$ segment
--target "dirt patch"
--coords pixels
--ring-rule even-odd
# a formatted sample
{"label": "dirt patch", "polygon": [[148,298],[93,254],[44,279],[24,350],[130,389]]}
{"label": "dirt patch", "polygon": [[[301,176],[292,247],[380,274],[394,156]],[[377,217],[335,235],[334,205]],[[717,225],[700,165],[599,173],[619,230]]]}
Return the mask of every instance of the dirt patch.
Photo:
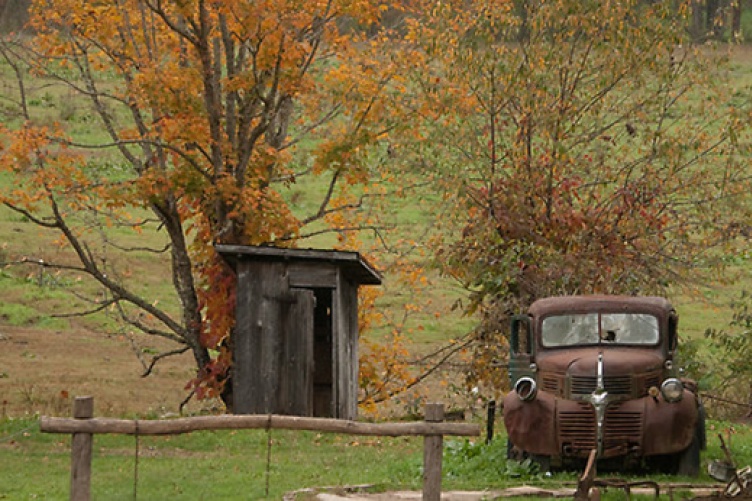
{"label": "dirt patch", "polygon": [[[188,394],[183,388],[195,373],[192,356],[188,353],[162,360],[149,377],[141,378],[144,368],[135,352],[150,360],[149,354],[175,347],[166,341],[158,339],[135,339],[136,344],[123,336],[102,334],[83,329],[51,331],[0,325],[0,416],[17,417],[36,414],[70,416],[72,399],[76,396],[92,395],[95,403],[95,416],[162,415],[177,412],[180,403]],[[206,402],[191,402],[187,409],[193,411],[218,405],[218,401]]]}
{"label": "dirt patch", "polygon": [[[188,395],[185,385],[195,375],[194,360],[189,352],[160,361],[150,376],[142,378],[144,367],[136,352],[148,363],[154,354],[177,348],[174,344],[160,338],[141,335],[132,341],[124,336],[96,332],[82,327],[54,330],[0,324],[0,416],[19,417],[37,414],[51,416],[70,416],[72,401],[76,396],[90,395],[94,397],[95,417],[158,417],[178,413],[180,404]],[[481,401],[468,402],[466,396],[447,388],[443,382],[459,380],[457,369],[450,367],[437,373],[415,390],[399,396],[391,402],[381,404],[375,413],[361,411],[364,416],[397,419],[407,416],[421,417],[424,401],[441,401],[447,405],[447,419],[462,419],[485,411]],[[211,410],[223,410],[224,406],[218,400],[200,401],[193,400],[184,408],[188,413]],[[456,409],[463,410],[458,416]]]}

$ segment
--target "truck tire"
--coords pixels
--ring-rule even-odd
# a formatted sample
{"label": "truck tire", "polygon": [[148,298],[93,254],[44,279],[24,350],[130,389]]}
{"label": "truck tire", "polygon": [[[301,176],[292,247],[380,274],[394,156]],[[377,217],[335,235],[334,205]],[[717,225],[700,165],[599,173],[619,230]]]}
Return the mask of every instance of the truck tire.
{"label": "truck tire", "polygon": [[700,438],[695,434],[691,443],[685,450],[676,455],[677,464],[676,465],[676,475],[694,477],[698,476],[700,468]]}
{"label": "truck tire", "polygon": [[528,453],[520,448],[515,446],[511,441],[512,440],[507,439],[507,445],[506,456],[508,460],[520,461],[520,462],[531,457]]}
{"label": "truck tire", "polygon": [[507,439],[507,459],[515,461],[524,461],[525,459],[529,459],[537,464],[539,471],[543,473],[549,472],[551,468],[551,460],[550,456],[531,454],[515,447],[509,439]]}
{"label": "truck tire", "polygon": [[706,447],[705,413],[703,405],[699,403],[698,410],[698,420],[694,436],[690,445],[683,451],[677,454],[676,475],[696,477],[699,473],[700,467],[700,451]]}
{"label": "truck tire", "polygon": [[692,440],[687,448],[676,453],[656,456],[651,457],[647,460],[646,465],[650,471],[663,473],[669,475],[677,475],[694,477],[699,474],[700,466],[700,451],[705,448],[705,414],[704,410],[701,406],[699,411],[698,420]]}

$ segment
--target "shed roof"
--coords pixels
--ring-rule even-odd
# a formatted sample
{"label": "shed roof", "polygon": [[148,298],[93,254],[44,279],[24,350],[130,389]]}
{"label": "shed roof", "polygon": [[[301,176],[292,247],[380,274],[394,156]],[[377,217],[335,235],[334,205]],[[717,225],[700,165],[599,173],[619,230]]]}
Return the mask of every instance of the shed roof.
{"label": "shed roof", "polygon": [[294,249],[265,246],[215,245],[216,250],[236,269],[238,262],[243,260],[254,261],[293,261],[314,263],[327,263],[342,268],[348,278],[360,284],[373,285],[380,285],[382,281],[381,274],[357,252],[313,249]]}

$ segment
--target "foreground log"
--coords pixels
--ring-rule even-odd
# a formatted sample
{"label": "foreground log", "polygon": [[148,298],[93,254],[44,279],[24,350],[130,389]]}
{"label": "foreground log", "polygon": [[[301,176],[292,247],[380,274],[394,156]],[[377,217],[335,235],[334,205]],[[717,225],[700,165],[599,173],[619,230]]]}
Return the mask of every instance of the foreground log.
{"label": "foreground log", "polygon": [[478,425],[465,423],[425,422],[393,423],[367,423],[335,419],[272,415],[221,415],[219,416],[203,416],[162,420],[135,420],[104,418],[78,419],[48,417],[44,416],[40,418],[40,431],[50,433],[68,433],[162,435],[180,434],[208,430],[271,429],[300,430],[362,435],[399,437],[404,436],[446,435],[459,436],[480,436],[480,429]]}

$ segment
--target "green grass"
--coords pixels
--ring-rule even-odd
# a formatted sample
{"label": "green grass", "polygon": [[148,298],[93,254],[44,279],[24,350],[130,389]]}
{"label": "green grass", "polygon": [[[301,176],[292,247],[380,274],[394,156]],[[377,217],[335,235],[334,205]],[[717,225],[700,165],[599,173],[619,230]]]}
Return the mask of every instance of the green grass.
{"label": "green grass", "polygon": [[[270,434],[262,430],[196,432],[196,433],[163,437],[134,437],[118,435],[96,435],[94,440],[91,485],[93,499],[132,500],[136,490],[139,499],[281,499],[285,493],[307,488],[370,484],[372,491],[421,490],[422,439],[418,437],[389,438],[272,430]],[[36,419],[1,419],[0,428],[0,499],[67,499],[69,486],[71,436],[40,433]],[[444,490],[496,490],[523,484],[547,488],[574,486],[580,472],[539,472],[535,467],[506,460],[506,438],[499,433],[489,446],[481,439],[470,440],[449,438],[445,440],[442,486]],[[708,424],[708,448],[703,454],[703,463],[724,457],[717,434],[723,435],[738,466],[752,464],[752,432],[748,427],[711,420]],[[705,472],[695,479],[663,476],[626,476],[619,472],[603,472],[599,478],[617,477],[632,481],[651,479],[663,484],[682,482],[701,484],[716,483]],[[612,489],[607,499],[626,499],[620,490]]]}
{"label": "green grass", "polygon": [[[134,484],[140,499],[280,499],[285,493],[304,488],[372,484],[378,489],[396,485],[420,489],[422,450],[419,438],[374,438],[273,430],[269,435],[264,431],[241,431],[202,432],[166,437],[138,437],[139,458],[135,460],[136,438],[127,436],[95,435],[91,486],[93,499],[133,499]],[[70,436],[40,433],[35,420],[0,420],[0,499],[66,499],[69,487]],[[267,464],[268,442],[271,438],[271,461]],[[270,492],[266,496],[267,474]]]}

